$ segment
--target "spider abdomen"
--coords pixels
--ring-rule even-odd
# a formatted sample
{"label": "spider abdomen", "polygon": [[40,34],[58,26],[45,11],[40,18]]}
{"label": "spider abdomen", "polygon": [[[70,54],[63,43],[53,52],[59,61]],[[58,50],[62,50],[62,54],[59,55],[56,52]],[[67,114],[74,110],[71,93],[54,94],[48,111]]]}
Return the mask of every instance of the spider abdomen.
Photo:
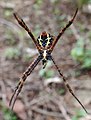
{"label": "spider abdomen", "polygon": [[42,32],[40,36],[39,36],[37,40],[40,47],[43,48],[50,48],[50,46],[51,46],[54,39],[54,37],[48,33],[44,31],[45,32]]}

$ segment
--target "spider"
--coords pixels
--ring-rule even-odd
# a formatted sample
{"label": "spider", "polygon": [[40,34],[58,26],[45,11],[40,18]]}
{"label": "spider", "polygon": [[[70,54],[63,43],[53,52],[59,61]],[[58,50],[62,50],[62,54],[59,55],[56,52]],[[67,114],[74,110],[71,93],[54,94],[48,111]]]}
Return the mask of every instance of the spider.
{"label": "spider", "polygon": [[64,83],[68,89],[69,91],[72,95],[79,103],[85,111],[87,113],[88,113],[86,109],[79,99],[76,96],[71,88],[67,82],[65,77],[61,72],[61,71],[55,62],[54,59],[51,54],[56,44],[62,35],[65,31],[73,22],[77,14],[78,10],[77,8],[74,15],[72,18],[68,23],[59,33],[57,37],[55,37],[51,35],[45,31],[43,31],[37,39],[37,41],[35,38],[33,34],[26,24],[25,23],[18,15],[17,13],[14,13],[14,16],[18,22],[27,32],[32,39],[39,53],[38,57],[31,63],[27,69],[20,78],[20,80],[10,100],[10,103],[9,104],[11,109],[13,109],[15,102],[19,94],[20,93],[25,81],[30,74],[31,74],[34,69],[38,64],[41,60],[42,61],[43,69],[45,68],[48,61],[49,60],[51,60],[54,64],[59,74],[62,78]]}

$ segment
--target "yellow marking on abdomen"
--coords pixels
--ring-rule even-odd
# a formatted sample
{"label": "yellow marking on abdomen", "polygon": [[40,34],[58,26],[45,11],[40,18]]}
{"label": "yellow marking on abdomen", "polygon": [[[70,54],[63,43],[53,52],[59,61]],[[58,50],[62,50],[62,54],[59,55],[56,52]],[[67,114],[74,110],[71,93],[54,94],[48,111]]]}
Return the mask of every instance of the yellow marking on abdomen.
{"label": "yellow marking on abdomen", "polygon": [[47,35],[47,39],[46,48],[50,43],[50,42],[51,36],[50,38],[48,33]]}

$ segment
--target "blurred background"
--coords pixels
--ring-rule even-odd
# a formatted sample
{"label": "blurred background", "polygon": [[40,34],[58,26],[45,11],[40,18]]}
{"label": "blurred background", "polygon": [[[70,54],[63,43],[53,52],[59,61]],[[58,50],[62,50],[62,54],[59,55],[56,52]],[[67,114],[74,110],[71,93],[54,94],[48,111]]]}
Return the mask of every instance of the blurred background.
{"label": "blurred background", "polygon": [[20,27],[13,15],[14,12],[17,12],[26,23],[33,33],[36,39],[40,34],[44,30],[53,35],[57,36],[61,29],[65,26],[75,13],[76,8],[79,8],[79,10],[73,24],[68,28],[58,42],[52,54],[57,64],[62,71],[62,72],[66,77],[68,82],[72,88],[75,94],[81,101],[88,111],[91,112],[91,0],[0,0],[0,120],[91,120],[91,116],[86,114],[82,108],[79,104],[69,92],[66,88],[53,63],[49,61],[46,68],[43,71],[41,62],[27,79],[22,90],[22,91],[18,97],[14,107],[14,111],[12,115],[8,104],[21,75],[27,68],[35,58],[38,54],[35,46],[32,40],[28,35],[24,29]]}

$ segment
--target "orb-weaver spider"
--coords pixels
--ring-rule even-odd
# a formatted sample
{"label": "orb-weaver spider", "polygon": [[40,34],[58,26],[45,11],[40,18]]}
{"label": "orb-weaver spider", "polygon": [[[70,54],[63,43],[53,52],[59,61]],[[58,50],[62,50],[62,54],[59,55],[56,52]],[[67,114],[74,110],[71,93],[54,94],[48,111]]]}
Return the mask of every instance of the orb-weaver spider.
{"label": "orb-weaver spider", "polygon": [[27,69],[23,74],[21,77],[19,82],[12,96],[9,104],[11,108],[12,109],[13,109],[15,102],[17,98],[17,97],[21,91],[21,90],[26,79],[31,73],[40,61],[42,61],[43,67],[44,68],[45,68],[48,61],[49,60],[53,61],[54,64],[60,76],[62,77],[63,81],[68,89],[69,91],[79,103],[86,112],[87,113],[88,113],[84,106],[83,105],[80,101],[76,96],[71,88],[67,82],[64,76],[61,72],[61,71],[55,62],[51,54],[55,46],[59,39],[68,27],[73,23],[74,19],[75,18],[78,11],[78,9],[77,9],[74,15],[70,21],[68,23],[59,33],[57,37],[53,37],[53,36],[46,32],[45,31],[40,34],[40,35],[37,39],[37,41],[35,38],[33,34],[30,29],[29,29],[25,23],[17,14],[18,13],[14,13],[14,16],[18,22],[27,32],[32,39],[35,44],[37,49],[38,49],[39,54],[38,56],[33,62]]}

